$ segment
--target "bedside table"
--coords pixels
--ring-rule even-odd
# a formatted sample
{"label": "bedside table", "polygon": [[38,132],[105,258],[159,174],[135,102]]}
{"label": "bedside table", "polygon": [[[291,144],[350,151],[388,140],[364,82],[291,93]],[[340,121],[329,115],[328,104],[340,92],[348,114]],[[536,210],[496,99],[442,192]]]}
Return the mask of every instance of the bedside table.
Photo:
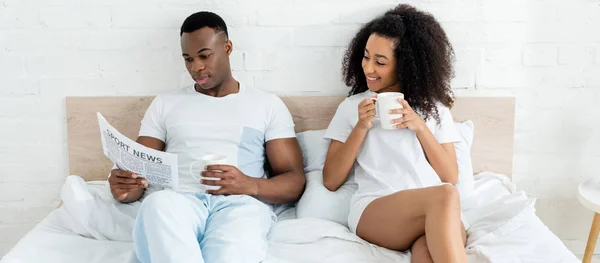
{"label": "bedside table", "polygon": [[595,249],[596,243],[600,229],[600,178],[596,179],[588,179],[583,182],[579,185],[578,192],[578,199],[582,205],[591,210],[595,212],[594,217],[591,228],[586,247],[584,257],[582,262],[587,263],[591,262],[591,259]]}

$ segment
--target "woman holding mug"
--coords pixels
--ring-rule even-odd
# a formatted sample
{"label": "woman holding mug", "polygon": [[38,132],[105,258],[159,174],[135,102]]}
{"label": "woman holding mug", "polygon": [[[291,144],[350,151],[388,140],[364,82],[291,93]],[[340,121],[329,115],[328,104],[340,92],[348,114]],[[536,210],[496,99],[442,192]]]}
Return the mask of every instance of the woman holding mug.
{"label": "woman holding mug", "polygon": [[[408,5],[402,4],[363,26],[351,42],[345,55],[343,66],[345,82],[351,87],[350,96],[341,103],[326,133],[326,138],[331,139],[323,174],[325,187],[335,192],[352,173],[359,190],[352,197],[348,222],[350,229],[360,237],[376,245],[399,251],[411,250],[414,262],[466,262],[465,244],[466,234],[461,218],[459,194],[454,185],[458,179],[458,167],[453,143],[460,140],[449,109],[453,103],[451,88],[453,50],[447,36],[435,18]],[[398,105],[389,107],[389,97],[393,97]],[[388,102],[380,105],[384,97]]]}

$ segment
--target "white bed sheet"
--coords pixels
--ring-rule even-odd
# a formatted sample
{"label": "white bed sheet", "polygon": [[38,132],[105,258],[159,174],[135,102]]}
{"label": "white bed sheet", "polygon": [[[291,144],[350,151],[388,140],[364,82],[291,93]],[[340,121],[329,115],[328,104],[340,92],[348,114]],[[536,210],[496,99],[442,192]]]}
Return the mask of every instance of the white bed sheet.
{"label": "white bed sheet", "polygon": [[[535,214],[534,200],[530,199],[522,192],[516,190],[506,177],[490,173],[483,173],[475,177],[475,194],[463,201],[463,211],[466,219],[471,226],[468,231],[467,250],[469,262],[578,262],[578,260],[542,222]],[[289,208],[280,215],[284,218],[274,225],[269,235],[270,245],[269,256],[265,263],[294,262],[406,262],[410,262],[409,253],[397,252],[371,245],[350,233],[348,229],[334,222],[317,219],[294,219],[294,208]],[[31,231],[2,259],[0,263],[17,263],[58,262],[71,263],[130,262],[132,245],[127,241],[98,240],[81,236],[92,236],[110,239],[115,237],[105,233],[93,233],[84,227],[67,226],[69,219],[64,207],[54,211]],[[99,193],[106,190],[102,184],[89,183],[90,191]],[[125,207],[125,212],[132,207]]]}

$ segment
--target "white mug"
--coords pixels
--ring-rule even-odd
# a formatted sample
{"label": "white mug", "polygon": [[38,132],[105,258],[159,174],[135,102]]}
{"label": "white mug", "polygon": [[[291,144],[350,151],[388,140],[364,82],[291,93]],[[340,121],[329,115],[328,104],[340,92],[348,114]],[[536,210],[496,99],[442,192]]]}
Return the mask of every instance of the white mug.
{"label": "white mug", "polygon": [[[222,154],[209,154],[204,156],[199,160],[191,163],[189,168],[190,174],[193,178],[199,181],[202,180],[220,180],[220,178],[210,177],[204,177],[199,175],[201,171],[205,171],[205,167],[209,165],[225,165],[228,163],[227,156]],[[203,169],[200,171],[194,172],[194,165],[197,163],[201,163]],[[220,189],[220,186],[204,185],[207,190],[216,190]]]}
{"label": "white mug", "polygon": [[376,101],[376,117],[379,117],[382,129],[395,129],[394,125],[397,125],[391,123],[392,120],[397,119],[402,117],[402,114],[390,114],[389,111],[393,109],[403,108],[402,104],[400,103],[399,99],[404,99],[404,94],[399,92],[385,92],[377,94],[377,98],[371,98]]}

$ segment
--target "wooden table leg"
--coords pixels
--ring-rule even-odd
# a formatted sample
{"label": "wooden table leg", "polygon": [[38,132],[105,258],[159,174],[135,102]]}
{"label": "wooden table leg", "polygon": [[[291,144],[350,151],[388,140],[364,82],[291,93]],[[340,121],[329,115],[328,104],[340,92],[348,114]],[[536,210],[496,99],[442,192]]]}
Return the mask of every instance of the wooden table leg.
{"label": "wooden table leg", "polygon": [[599,213],[595,213],[591,228],[586,247],[585,252],[582,263],[590,263],[595,249],[596,243],[600,229],[600,215]]}

